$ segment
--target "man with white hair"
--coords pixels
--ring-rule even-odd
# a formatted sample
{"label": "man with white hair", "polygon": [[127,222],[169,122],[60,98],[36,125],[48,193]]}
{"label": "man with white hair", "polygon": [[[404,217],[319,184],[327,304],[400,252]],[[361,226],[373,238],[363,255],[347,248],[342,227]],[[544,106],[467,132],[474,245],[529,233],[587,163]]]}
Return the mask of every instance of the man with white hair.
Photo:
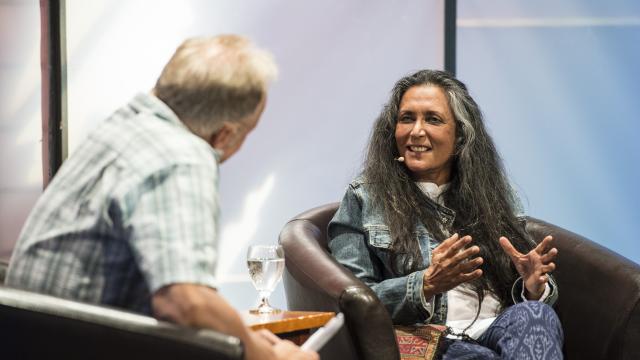
{"label": "man with white hair", "polygon": [[79,301],[107,305],[153,316],[191,327],[208,328],[239,337],[243,341],[247,359],[318,359],[317,353],[304,351],[266,331],[255,332],[245,327],[236,311],[217,293],[215,274],[219,209],[218,196],[218,165],[238,151],[248,133],[254,129],[265,107],[268,85],[277,76],[277,69],[271,55],[240,36],[224,35],[216,37],[188,39],[179,47],[162,72],[151,94],[139,94],[100,125],[62,166],[37,203],[25,224],[11,259],[6,283],[11,286]]}

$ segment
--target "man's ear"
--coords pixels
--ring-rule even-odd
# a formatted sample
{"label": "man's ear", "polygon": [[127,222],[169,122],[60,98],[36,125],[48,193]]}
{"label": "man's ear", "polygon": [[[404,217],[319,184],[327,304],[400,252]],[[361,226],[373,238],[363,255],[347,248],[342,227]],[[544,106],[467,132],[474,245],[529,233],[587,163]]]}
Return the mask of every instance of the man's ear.
{"label": "man's ear", "polygon": [[229,144],[230,140],[232,139],[235,132],[235,127],[228,123],[226,121],[215,133],[211,135],[208,141],[211,147],[221,151],[224,151]]}

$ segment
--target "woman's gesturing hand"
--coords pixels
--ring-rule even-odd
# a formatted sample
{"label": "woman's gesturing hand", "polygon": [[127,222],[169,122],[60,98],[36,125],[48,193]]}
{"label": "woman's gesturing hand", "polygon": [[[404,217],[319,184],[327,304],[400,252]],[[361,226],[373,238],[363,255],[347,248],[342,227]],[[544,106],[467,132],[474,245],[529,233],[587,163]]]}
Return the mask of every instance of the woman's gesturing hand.
{"label": "woman's gesturing hand", "polygon": [[559,251],[555,248],[551,248],[552,236],[546,236],[536,247],[527,254],[523,254],[517,251],[506,237],[500,237],[499,242],[506,254],[510,257],[518,272],[523,279],[526,291],[525,295],[530,300],[538,300],[544,292],[545,286],[548,280],[548,276],[546,274],[551,272],[555,269],[555,265],[552,261],[556,256]]}
{"label": "woman's gesturing hand", "polygon": [[484,260],[480,257],[470,259],[481,251],[478,246],[473,246],[465,249],[465,246],[472,241],[471,235],[460,238],[458,234],[455,234],[444,241],[432,251],[431,264],[424,273],[423,282],[423,291],[426,298],[430,298],[434,295],[447,291],[462,283],[479,278],[482,274],[482,269],[475,269],[482,264]]}

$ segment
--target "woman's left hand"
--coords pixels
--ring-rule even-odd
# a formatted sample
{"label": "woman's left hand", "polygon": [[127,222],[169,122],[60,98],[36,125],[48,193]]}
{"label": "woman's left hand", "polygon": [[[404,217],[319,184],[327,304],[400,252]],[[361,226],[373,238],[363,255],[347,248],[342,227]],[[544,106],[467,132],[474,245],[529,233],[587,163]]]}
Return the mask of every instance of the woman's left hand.
{"label": "woman's left hand", "polygon": [[556,256],[559,251],[555,248],[547,249],[551,247],[552,236],[546,236],[536,247],[527,254],[523,254],[516,250],[511,243],[505,236],[499,239],[500,244],[505,252],[511,259],[523,280],[526,291],[524,292],[528,300],[538,300],[544,292],[548,277],[546,274],[551,272],[555,269],[555,265],[552,261]]}

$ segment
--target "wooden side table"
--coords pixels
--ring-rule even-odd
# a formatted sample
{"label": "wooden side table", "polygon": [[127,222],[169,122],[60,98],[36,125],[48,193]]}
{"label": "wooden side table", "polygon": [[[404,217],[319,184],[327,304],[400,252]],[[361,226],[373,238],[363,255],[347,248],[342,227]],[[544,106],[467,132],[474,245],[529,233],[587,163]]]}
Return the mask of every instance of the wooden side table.
{"label": "wooden side table", "polygon": [[246,325],[255,330],[262,329],[266,329],[284,339],[290,340],[300,346],[310,335],[312,330],[320,327],[326,324],[329,320],[336,315],[332,312],[283,311],[271,314],[253,314],[248,311],[241,312],[241,315]]}

